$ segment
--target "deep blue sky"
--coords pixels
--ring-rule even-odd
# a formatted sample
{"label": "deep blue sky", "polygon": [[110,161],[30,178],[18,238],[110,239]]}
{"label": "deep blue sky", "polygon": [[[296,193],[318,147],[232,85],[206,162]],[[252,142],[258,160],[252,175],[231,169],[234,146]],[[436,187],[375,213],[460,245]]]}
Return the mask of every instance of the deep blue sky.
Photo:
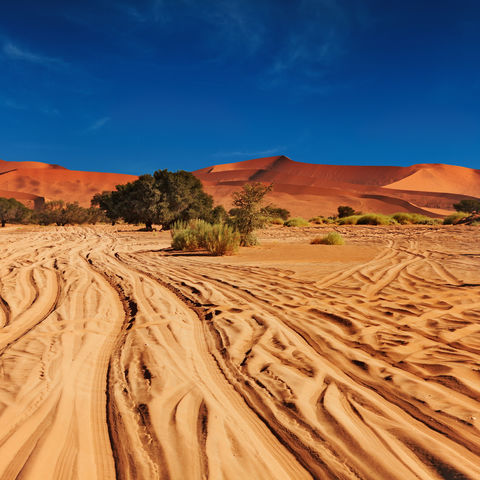
{"label": "deep blue sky", "polygon": [[139,0],[2,0],[0,14],[0,158],[7,160],[30,160],[61,164],[67,168],[140,174],[162,168],[191,170],[214,164],[282,154],[303,162],[339,164],[408,165],[415,163],[447,163],[480,168],[480,2],[476,0]]}

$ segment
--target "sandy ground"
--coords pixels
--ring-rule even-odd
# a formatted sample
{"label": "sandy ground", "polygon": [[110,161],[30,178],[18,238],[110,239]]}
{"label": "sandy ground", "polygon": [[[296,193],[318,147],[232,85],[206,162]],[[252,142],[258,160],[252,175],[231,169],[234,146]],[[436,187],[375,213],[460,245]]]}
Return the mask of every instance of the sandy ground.
{"label": "sandy ground", "polygon": [[0,479],[296,479],[480,479],[480,228],[471,227],[335,227],[348,238],[345,246],[308,245],[309,239],[327,228],[267,230],[261,233],[263,244],[232,257],[215,258],[202,255],[179,255],[163,250],[169,243],[168,234],[121,231],[123,227],[7,228],[0,232]]}

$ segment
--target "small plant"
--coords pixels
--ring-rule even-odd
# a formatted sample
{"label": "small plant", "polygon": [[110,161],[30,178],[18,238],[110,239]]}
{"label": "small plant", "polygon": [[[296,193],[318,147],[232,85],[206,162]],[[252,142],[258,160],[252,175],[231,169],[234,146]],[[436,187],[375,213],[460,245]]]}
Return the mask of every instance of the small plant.
{"label": "small plant", "polygon": [[416,213],[401,212],[392,215],[391,217],[397,222],[402,225],[407,224],[415,224],[432,225],[440,223],[438,219],[436,219],[423,215]]}
{"label": "small plant", "polygon": [[205,239],[205,245],[207,250],[213,255],[219,256],[220,255],[228,255],[233,253],[238,249],[240,242],[240,234],[227,224],[217,224],[212,226],[206,234]]}
{"label": "small plant", "polygon": [[288,227],[302,227],[309,226],[309,223],[304,218],[300,217],[293,217],[286,221],[285,221],[284,225]]}
{"label": "small plant", "polygon": [[274,217],[269,220],[270,225],[271,224],[278,225],[282,225],[284,224],[284,220],[280,217]]}
{"label": "small plant", "polygon": [[313,244],[337,245],[344,245],[345,241],[343,237],[337,232],[330,232],[326,235],[321,237],[316,237],[312,239],[310,243]]}
{"label": "small plant", "polygon": [[444,218],[443,223],[445,225],[452,225],[457,223],[461,220],[469,216],[469,214],[465,212],[456,212]]}
{"label": "small plant", "polygon": [[378,214],[366,214],[359,217],[357,221],[357,225],[389,225],[398,223],[394,219],[386,215]]}
{"label": "small plant", "polygon": [[358,220],[360,217],[360,215],[351,215],[353,216],[343,217],[338,219],[337,222],[340,225],[356,225]]}

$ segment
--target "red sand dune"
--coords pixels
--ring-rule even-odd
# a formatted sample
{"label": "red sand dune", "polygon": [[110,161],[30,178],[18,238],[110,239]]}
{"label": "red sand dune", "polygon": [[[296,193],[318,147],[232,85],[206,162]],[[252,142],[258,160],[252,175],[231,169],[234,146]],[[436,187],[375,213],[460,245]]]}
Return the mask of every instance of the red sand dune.
{"label": "red sand dune", "polygon": [[117,184],[121,184],[136,180],[136,176],[123,174],[76,171],[55,165],[37,162],[11,162],[0,160],[0,196],[12,197],[27,204],[32,202],[24,202],[26,193],[33,197],[29,201],[42,198],[47,200],[60,199],[70,202],[76,201],[85,206],[89,206],[91,198],[95,193],[107,190],[113,190]]}
{"label": "red sand dune", "polygon": [[[270,202],[289,209],[293,215],[309,216],[334,214],[338,205],[344,204],[365,212],[393,213],[399,211],[406,211],[436,215],[452,210],[452,204],[467,196],[480,197],[480,170],[441,164],[422,164],[406,167],[384,166],[349,166],[309,164],[294,161],[284,156],[275,156],[207,167],[193,172],[203,183],[208,193],[212,194],[216,202],[224,205],[227,209],[231,208],[231,194],[247,182],[257,181],[274,184],[274,190],[269,199]],[[75,171],[56,165],[37,162],[11,162],[0,160],[0,196],[13,197],[31,206],[45,200],[60,199],[67,201],[78,201],[81,205],[88,206],[93,195],[104,190],[113,190],[116,185],[135,180],[137,176],[121,174]]]}
{"label": "red sand dune", "polygon": [[438,215],[440,211],[452,210],[452,204],[468,196],[480,197],[480,171],[463,167],[439,164],[423,164],[406,167],[382,166],[344,166],[311,164],[296,162],[284,156],[276,156],[208,167],[195,171],[194,174],[204,183],[206,190],[227,207],[231,207],[231,193],[247,182],[258,181],[274,184],[274,191],[269,198],[271,202],[291,210],[292,214],[308,216],[321,214],[328,215],[335,213],[337,206],[343,204],[350,205],[358,210],[385,213],[404,211]]}

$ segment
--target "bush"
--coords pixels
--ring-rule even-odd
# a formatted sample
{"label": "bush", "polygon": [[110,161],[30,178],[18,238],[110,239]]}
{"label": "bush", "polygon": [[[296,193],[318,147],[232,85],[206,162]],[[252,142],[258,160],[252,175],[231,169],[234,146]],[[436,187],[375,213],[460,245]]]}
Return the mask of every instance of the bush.
{"label": "bush", "polygon": [[205,244],[206,242],[206,249],[212,254],[217,256],[220,255],[226,255],[234,253],[238,249],[240,242],[240,234],[227,224],[217,224],[212,226],[206,233]]}
{"label": "bush", "polygon": [[293,218],[288,219],[290,220],[285,221],[284,225],[288,227],[302,227],[309,226],[309,224],[304,218],[300,217],[295,217]]}
{"label": "bush", "polygon": [[221,255],[230,254],[237,250],[240,243],[240,234],[231,227],[225,224],[218,224],[212,225],[202,220],[197,219],[186,222],[177,222],[173,224],[171,231],[172,241],[171,245],[174,250],[193,251],[200,249],[205,249],[214,255]]}
{"label": "bush", "polygon": [[284,220],[280,217],[273,217],[275,218],[271,218],[269,222],[271,223],[269,224],[282,225],[284,224]]}
{"label": "bush", "polygon": [[355,215],[358,215],[359,213],[355,211],[352,207],[348,206],[338,206],[337,210],[338,212],[338,217],[340,218],[347,217]]}
{"label": "bush", "polygon": [[328,234],[322,237],[316,237],[312,239],[310,243],[313,244],[338,245],[342,245],[346,244],[344,239],[339,233],[335,232],[329,232]]}
{"label": "bush", "polygon": [[378,214],[366,214],[359,217],[357,221],[357,225],[389,225],[398,223],[394,219],[386,215]]}
{"label": "bush", "polygon": [[464,212],[458,212],[450,215],[444,218],[443,223],[445,225],[450,225],[458,223],[461,220],[469,216],[469,214]]}
{"label": "bush", "polygon": [[354,215],[350,216],[337,219],[337,223],[340,225],[356,225],[358,220],[361,216],[359,215]]}
{"label": "bush", "polygon": [[407,224],[416,224],[433,225],[441,222],[437,219],[436,219],[423,215],[416,213],[401,212],[392,215],[391,217],[397,222],[402,225]]}

